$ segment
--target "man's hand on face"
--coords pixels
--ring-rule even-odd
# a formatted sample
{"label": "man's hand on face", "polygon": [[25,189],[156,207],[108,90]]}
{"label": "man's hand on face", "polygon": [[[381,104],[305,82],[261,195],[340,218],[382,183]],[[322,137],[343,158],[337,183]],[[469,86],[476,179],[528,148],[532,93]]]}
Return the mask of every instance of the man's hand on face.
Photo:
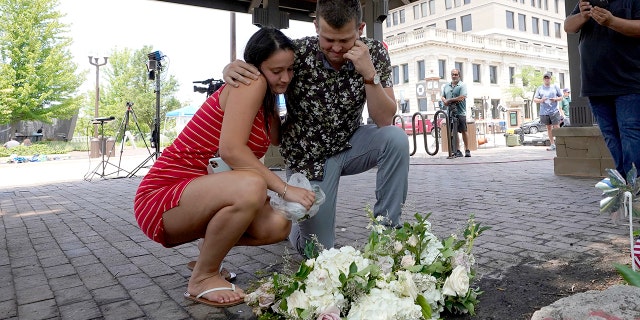
{"label": "man's hand on face", "polygon": [[223,78],[226,83],[237,88],[241,82],[246,85],[250,84],[252,80],[257,80],[260,74],[260,72],[256,67],[241,60],[236,60],[226,66],[223,71]]}
{"label": "man's hand on face", "polygon": [[358,39],[355,42],[354,46],[349,49],[344,55],[344,58],[352,61],[356,71],[362,75],[365,79],[369,79],[374,77],[376,71],[371,60],[368,46],[362,41]]}

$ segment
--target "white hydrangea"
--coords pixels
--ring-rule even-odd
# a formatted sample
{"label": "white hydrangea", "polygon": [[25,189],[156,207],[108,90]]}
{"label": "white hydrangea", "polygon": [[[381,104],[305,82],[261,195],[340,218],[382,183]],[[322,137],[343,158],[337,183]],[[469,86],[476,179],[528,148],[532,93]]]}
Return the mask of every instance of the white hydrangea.
{"label": "white hydrangea", "polygon": [[440,249],[442,249],[443,245],[436,236],[432,234],[427,232],[425,235],[425,243],[428,243],[428,245],[424,246],[423,250],[420,255],[421,257],[420,264],[425,265],[430,265],[437,259],[440,254]]}
{"label": "white hydrangea", "polygon": [[411,320],[420,319],[422,315],[420,306],[416,305],[411,297],[398,297],[393,291],[386,289],[373,288],[370,293],[357,301],[351,308],[346,319],[359,320],[367,319],[386,320]]}

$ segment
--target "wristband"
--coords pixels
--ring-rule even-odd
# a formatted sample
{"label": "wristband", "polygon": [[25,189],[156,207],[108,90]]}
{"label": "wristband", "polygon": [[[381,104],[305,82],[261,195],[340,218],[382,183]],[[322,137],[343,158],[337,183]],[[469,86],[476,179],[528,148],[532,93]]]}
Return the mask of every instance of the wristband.
{"label": "wristband", "polygon": [[288,185],[289,184],[285,182],[285,185],[284,190],[281,196],[282,199],[284,199],[287,191]]}

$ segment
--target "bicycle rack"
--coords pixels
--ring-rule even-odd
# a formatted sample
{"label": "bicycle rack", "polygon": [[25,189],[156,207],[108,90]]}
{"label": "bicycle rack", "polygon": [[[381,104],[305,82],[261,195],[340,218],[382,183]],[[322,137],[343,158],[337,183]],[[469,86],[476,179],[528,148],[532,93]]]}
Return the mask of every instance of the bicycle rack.
{"label": "bicycle rack", "polygon": [[[431,156],[435,156],[438,152],[440,147],[440,139],[441,131],[438,125],[438,119],[443,118],[445,119],[448,130],[451,131],[452,125],[451,119],[448,114],[448,113],[442,110],[439,110],[435,112],[432,124],[433,124],[435,133],[433,136],[435,140],[435,151],[430,151],[427,136],[426,118],[421,112],[417,112],[412,115],[411,121],[413,144],[413,148],[410,154],[411,157],[416,153],[417,149],[416,117],[420,117],[422,121],[422,133],[424,141],[425,152]],[[454,157],[455,152],[453,146],[457,146],[457,134],[447,134],[449,146],[448,150],[449,158]],[[405,129],[405,122],[401,115],[394,115],[392,120],[395,125],[397,119],[399,119],[404,132]],[[440,117],[440,115],[444,115],[444,117]]]}

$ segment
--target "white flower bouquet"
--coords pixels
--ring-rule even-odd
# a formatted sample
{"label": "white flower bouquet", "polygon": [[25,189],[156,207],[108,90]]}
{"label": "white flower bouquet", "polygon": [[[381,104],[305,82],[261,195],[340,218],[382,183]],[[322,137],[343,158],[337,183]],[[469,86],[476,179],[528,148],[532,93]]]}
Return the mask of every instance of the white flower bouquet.
{"label": "white flower bouquet", "polygon": [[487,229],[474,222],[472,215],[460,239],[455,234],[441,241],[431,233],[431,226],[427,218],[416,213],[416,223],[406,223],[400,228],[387,228],[368,210],[371,219],[369,239],[362,252],[350,246],[320,251],[316,257],[303,262],[294,274],[275,273],[263,279],[256,290],[248,294],[245,300],[260,320],[277,319],[305,319],[331,320],[348,319],[439,319],[442,312],[474,314],[480,288],[472,288],[471,283],[475,275],[472,251],[474,239]]}

